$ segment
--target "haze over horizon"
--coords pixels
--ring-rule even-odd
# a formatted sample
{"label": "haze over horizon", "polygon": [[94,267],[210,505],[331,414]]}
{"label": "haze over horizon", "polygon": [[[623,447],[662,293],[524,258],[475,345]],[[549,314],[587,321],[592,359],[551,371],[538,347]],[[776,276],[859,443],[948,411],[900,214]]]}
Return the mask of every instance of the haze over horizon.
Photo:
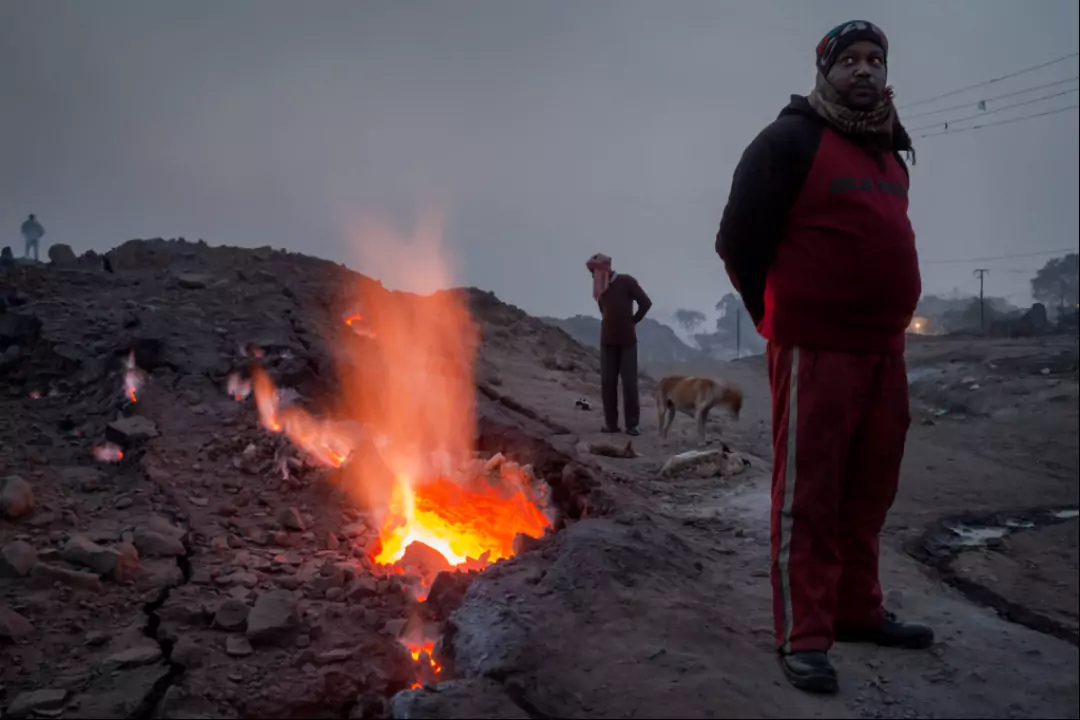
{"label": "haze over horizon", "polygon": [[[1076,3],[960,0],[946,4],[823,0],[813,3],[601,0],[506,4],[488,0],[383,3],[255,1],[160,3],[102,0],[93,3],[9,1],[0,6],[0,243],[22,255],[18,224],[35,212],[48,232],[42,244],[67,243],[77,251],[108,249],[136,236],[203,238],[213,245],[274,246],[344,262],[362,273],[384,277],[376,263],[359,264],[356,247],[368,222],[389,225],[403,235],[440,226],[462,284],[480,286],[536,315],[596,314],[583,262],[598,250],[639,279],[659,309],[709,309],[731,288],[712,246],[734,168],[743,149],[794,94],[812,86],[814,46],[828,28],[859,17],[878,23],[890,37],[890,80],[918,153],[912,172],[911,211],[923,264],[924,293],[978,292],[973,268],[989,268],[986,293],[1029,304],[1029,279],[1057,250],[1076,251],[1080,234],[1080,129],[1076,108],[1080,14]],[[921,101],[1072,54],[1062,61],[929,103]]]}

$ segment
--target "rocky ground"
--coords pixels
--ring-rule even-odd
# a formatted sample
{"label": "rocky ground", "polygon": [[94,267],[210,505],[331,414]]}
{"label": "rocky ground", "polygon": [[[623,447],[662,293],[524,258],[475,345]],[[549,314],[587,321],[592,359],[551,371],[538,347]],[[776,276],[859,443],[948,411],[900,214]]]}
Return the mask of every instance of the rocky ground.
{"label": "rocky ground", "polygon": [[[691,446],[689,423],[678,421],[670,445],[660,447],[648,412],[643,436],[632,441],[639,458],[603,458],[583,452],[584,443],[600,439],[595,353],[488,294],[472,291],[469,300],[484,333],[478,369],[479,450],[528,462],[551,486],[559,531],[521,546],[519,555],[475,575],[442,575],[425,603],[415,602],[402,577],[384,574],[370,562],[374,530],[370,509],[348,492],[348,473],[316,467],[259,425],[254,405],[228,396],[228,376],[249,364],[256,346],[271,377],[321,414],[342,413],[341,374],[367,372],[361,337],[342,336],[342,310],[361,279],[338,265],[268,249],[244,250],[147,240],[110,252],[111,274],[94,259],[1,270],[6,311],[0,314],[0,652],[3,659],[0,702],[7,716],[90,717],[1077,717],[1076,520],[1016,527],[998,543],[957,546],[942,539],[958,521],[973,523],[1005,511],[1043,520],[1037,510],[1077,506],[1076,344],[929,343],[912,347],[913,394],[917,407],[900,495],[886,534],[883,575],[894,610],[937,627],[940,641],[926,654],[838,647],[843,693],[827,700],[803,696],[781,683],[772,652],[767,579],[769,450],[767,389],[760,363],[745,360],[717,369],[745,386],[748,400],[740,424],[722,429],[727,443],[751,459],[750,470],[733,478],[661,480],[657,469],[671,453]],[[441,670],[414,659],[402,641],[422,626]],[[146,378],[133,404],[123,391],[124,362],[132,354]],[[94,459],[91,449],[108,440],[125,453],[117,463]]]}

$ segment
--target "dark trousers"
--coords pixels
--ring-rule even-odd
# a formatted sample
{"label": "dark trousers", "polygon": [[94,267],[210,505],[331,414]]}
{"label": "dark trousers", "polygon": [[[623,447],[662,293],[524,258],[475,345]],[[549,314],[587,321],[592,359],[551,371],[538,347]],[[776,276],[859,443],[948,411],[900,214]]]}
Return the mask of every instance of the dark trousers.
{"label": "dark trousers", "polygon": [[767,357],[772,390],[774,451],[771,528],[773,603],[777,643],[785,652],[829,650],[836,626],[863,628],[876,626],[883,620],[882,591],[878,578],[879,536],[895,496],[910,418],[907,379],[903,356],[860,355],[821,351],[769,343]]}
{"label": "dark trousers", "polygon": [[640,418],[640,408],[638,384],[638,368],[637,347],[633,345],[601,345],[601,388],[605,425],[612,429],[618,427],[618,384],[621,377],[622,383],[624,412],[627,429],[637,428]]}

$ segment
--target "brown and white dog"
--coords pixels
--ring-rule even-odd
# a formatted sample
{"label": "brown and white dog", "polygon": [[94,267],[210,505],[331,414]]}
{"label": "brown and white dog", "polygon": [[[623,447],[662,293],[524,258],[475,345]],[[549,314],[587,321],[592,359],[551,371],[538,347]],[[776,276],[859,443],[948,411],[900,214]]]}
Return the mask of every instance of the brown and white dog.
{"label": "brown and white dog", "polygon": [[699,444],[706,445],[705,426],[710,409],[718,405],[727,407],[734,419],[738,420],[743,400],[743,393],[737,386],[721,383],[706,377],[669,376],[662,379],[657,385],[656,398],[659,431],[662,440],[666,440],[668,431],[675,418],[676,411],[695,418]]}

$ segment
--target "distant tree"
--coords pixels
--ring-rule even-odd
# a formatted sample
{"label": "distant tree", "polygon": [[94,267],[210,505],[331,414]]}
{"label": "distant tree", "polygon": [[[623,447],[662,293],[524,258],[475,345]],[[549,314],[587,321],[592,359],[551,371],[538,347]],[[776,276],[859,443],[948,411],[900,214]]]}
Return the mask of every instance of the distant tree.
{"label": "distant tree", "polygon": [[734,327],[736,314],[744,310],[743,304],[739,296],[734,293],[727,293],[717,303],[715,308],[719,313],[716,323],[717,330],[721,330],[729,326]]}
{"label": "distant tree", "polygon": [[1050,259],[1031,280],[1031,289],[1034,299],[1056,309],[1074,306],[1080,301],[1080,254],[1072,253],[1062,257]]}
{"label": "distant tree", "polygon": [[972,298],[968,303],[960,317],[963,330],[981,330],[984,322],[987,329],[1001,314],[989,300],[984,303],[985,309],[982,308],[978,298]]}
{"label": "distant tree", "polygon": [[690,309],[677,309],[674,314],[676,320],[688,333],[693,334],[697,328],[705,322],[706,318],[702,312]]}

